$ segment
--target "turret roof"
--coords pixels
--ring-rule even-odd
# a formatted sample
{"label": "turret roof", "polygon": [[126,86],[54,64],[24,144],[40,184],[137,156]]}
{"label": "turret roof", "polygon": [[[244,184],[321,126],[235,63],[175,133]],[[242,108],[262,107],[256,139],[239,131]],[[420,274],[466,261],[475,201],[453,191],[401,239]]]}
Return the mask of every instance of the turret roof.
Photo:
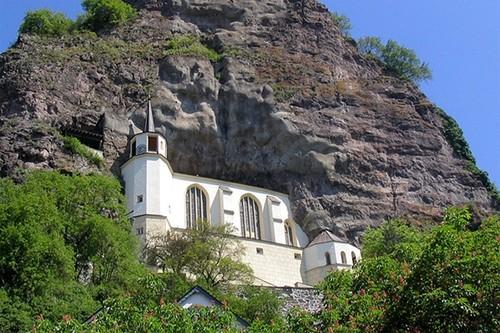
{"label": "turret roof", "polygon": [[144,128],[144,132],[155,132],[155,128],[153,114],[151,104],[151,100],[148,100],[148,107],[147,111],[146,120]]}

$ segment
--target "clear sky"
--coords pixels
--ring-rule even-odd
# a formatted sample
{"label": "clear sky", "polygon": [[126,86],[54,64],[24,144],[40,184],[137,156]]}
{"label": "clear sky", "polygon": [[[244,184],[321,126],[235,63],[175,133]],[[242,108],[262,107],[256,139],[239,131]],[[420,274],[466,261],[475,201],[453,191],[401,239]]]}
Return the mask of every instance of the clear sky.
{"label": "clear sky", "polygon": [[[390,0],[325,0],[324,2],[331,10],[344,14],[350,18],[353,26],[352,34],[354,38],[366,36],[380,36],[383,40],[394,39],[404,46],[414,49],[422,60],[428,62],[433,71],[433,80],[422,84],[422,88],[429,98],[456,119],[462,128],[476,158],[479,167],[489,173],[492,180],[500,187],[500,0],[424,0],[412,1]],[[80,0],[23,0],[19,1],[2,1],[0,15],[0,53],[16,40],[18,28],[26,12],[31,9],[44,8],[61,11],[74,19],[81,11]]]}

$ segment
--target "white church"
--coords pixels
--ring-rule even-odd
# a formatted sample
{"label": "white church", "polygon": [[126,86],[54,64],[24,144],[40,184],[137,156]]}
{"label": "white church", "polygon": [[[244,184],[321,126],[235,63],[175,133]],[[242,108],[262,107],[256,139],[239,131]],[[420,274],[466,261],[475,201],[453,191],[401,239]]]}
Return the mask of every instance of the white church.
{"label": "white church", "polygon": [[250,265],[254,272],[254,281],[256,285],[281,287],[286,286],[312,286],[324,279],[330,270],[350,269],[360,258],[360,250],[356,247],[326,230],[309,242],[307,236],[293,219],[288,195],[257,187],[178,173],[173,170],[167,159],[167,143],[165,137],[156,131],[150,102],[149,101],[144,131],[136,131],[129,139],[129,158],[121,167],[128,207],[133,221],[134,230],[144,243],[152,235],[173,230],[180,230],[194,227],[196,221],[207,220],[214,224],[231,224],[234,228],[234,232],[246,250],[242,260]]}

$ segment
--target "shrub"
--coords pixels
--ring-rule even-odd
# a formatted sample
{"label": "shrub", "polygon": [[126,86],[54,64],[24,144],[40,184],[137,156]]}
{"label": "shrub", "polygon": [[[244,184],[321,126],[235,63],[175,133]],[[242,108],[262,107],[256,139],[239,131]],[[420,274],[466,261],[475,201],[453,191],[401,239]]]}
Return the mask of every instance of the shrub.
{"label": "shrub", "polygon": [[89,148],[82,144],[77,138],[71,137],[64,137],[63,139],[64,147],[74,154],[80,155],[101,169],[104,165],[104,160],[98,155]]}
{"label": "shrub", "polygon": [[415,83],[432,78],[432,72],[427,64],[419,60],[415,52],[408,48],[401,46],[397,42],[390,40],[384,45],[378,37],[366,37],[358,40],[358,50],[362,53],[373,57],[381,61],[385,66],[387,70],[392,72],[400,78],[402,79],[411,81]]}
{"label": "shrub", "polygon": [[486,188],[492,197],[495,203],[500,205],[500,194],[486,172],[478,168],[474,157],[458,123],[442,109],[438,108],[437,111],[442,119],[443,125],[443,134],[457,156],[468,161],[467,169],[479,179]]}
{"label": "shrub", "polygon": [[164,55],[177,56],[184,56],[201,57],[209,59],[211,61],[216,62],[221,59],[221,55],[215,51],[203,45],[198,37],[193,35],[182,35],[172,38],[167,44],[167,50]]}
{"label": "shrub", "polygon": [[71,31],[74,27],[73,21],[61,13],[55,13],[47,9],[42,9],[34,11],[29,11],[26,15],[19,29],[19,33],[25,33],[49,36],[61,36]]}
{"label": "shrub", "polygon": [[78,19],[81,28],[87,28],[93,31],[99,31],[103,29],[110,28],[121,24],[135,17],[137,14],[136,10],[131,6],[121,0],[83,0],[82,5],[86,12],[86,14]]}
{"label": "shrub", "polygon": [[342,14],[336,13],[338,12],[332,12],[331,15],[333,22],[337,25],[341,32],[343,36],[349,36],[351,31],[352,27],[350,20],[348,17]]}

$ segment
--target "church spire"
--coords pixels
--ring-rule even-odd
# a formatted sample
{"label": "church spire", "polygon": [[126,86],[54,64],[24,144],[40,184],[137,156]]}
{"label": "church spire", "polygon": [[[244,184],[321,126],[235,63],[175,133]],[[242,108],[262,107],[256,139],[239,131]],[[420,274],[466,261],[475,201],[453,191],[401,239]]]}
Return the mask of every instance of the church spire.
{"label": "church spire", "polygon": [[153,115],[150,98],[148,98],[148,107],[147,112],[145,125],[144,130],[144,132],[155,132],[155,128]]}

